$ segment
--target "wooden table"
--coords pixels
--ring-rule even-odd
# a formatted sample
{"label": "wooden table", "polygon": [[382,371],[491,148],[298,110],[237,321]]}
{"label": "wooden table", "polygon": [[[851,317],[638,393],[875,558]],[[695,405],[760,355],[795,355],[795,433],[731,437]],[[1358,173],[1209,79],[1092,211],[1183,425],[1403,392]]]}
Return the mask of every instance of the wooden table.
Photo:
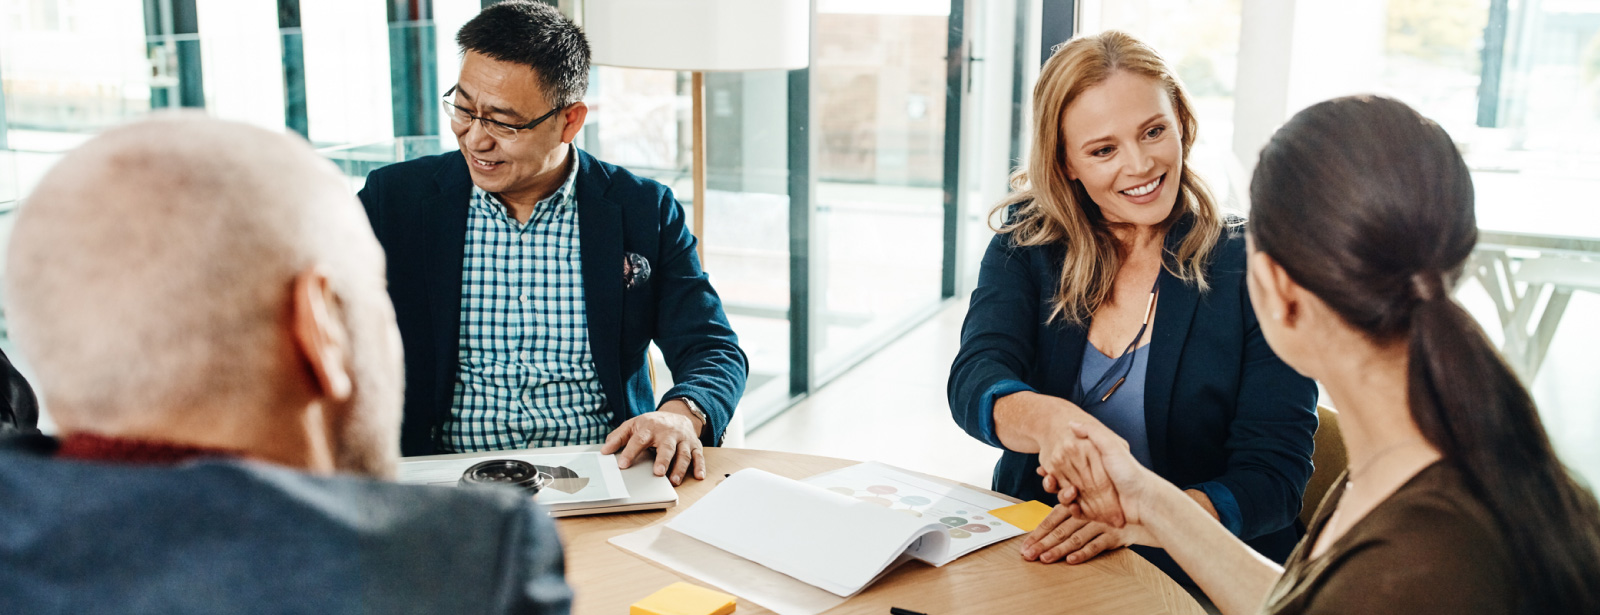
{"label": "wooden table", "polygon": [[[1051,613],[1140,615],[1164,613],[1203,614],[1203,610],[1182,588],[1149,563],[1126,549],[1106,553],[1083,565],[1041,564],[1022,561],[1020,537],[981,549],[939,569],[917,561],[909,562],[830,613],[887,614],[892,605],[935,615],[966,613]],[[678,488],[679,506],[666,511],[563,518],[556,523],[566,545],[567,578],[576,591],[576,615],[614,615],[627,613],[629,605],[671,582],[695,579],[683,577],[607,543],[610,538],[659,522],[693,504],[728,474],[750,467],[797,479],[855,464],[848,460],[770,451],[706,448],[707,480],[688,480]],[[736,615],[771,612],[742,600]]]}

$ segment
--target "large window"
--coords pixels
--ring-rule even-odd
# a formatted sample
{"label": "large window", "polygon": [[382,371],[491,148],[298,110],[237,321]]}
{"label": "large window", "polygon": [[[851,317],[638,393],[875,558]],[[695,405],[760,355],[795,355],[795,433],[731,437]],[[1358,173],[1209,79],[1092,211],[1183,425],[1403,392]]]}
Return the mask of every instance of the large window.
{"label": "large window", "polygon": [[946,0],[921,0],[883,3],[819,2],[812,82],[820,142],[817,154],[819,247],[822,259],[821,346],[818,350],[818,368],[825,373],[843,368],[939,302],[943,244],[946,62],[950,2]]}
{"label": "large window", "polygon": [[[771,413],[788,403],[790,342],[787,162],[787,74],[779,70],[707,75],[705,100],[707,119],[707,182],[704,230],[700,238],[704,249],[704,264],[751,364],[743,412]],[[692,76],[688,73],[597,66],[592,76],[590,118],[579,144],[595,155],[666,184],[690,212],[701,205],[692,201]],[[671,386],[658,353],[658,391]]]}

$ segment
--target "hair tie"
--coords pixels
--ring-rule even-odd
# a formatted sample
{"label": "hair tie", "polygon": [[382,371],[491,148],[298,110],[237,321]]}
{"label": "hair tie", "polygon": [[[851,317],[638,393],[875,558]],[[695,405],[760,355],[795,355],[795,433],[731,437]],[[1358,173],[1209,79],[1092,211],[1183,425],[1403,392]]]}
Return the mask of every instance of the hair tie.
{"label": "hair tie", "polygon": [[1418,299],[1424,302],[1447,296],[1443,276],[1435,272],[1425,272],[1417,272],[1410,277],[1413,290]]}

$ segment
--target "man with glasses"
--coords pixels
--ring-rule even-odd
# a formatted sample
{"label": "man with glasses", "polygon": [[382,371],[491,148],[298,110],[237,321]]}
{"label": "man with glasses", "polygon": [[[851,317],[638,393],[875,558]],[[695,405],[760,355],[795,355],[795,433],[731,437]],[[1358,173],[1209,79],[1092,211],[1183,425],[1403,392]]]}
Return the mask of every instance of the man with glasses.
{"label": "man with glasses", "polygon": [[[599,443],[625,467],[638,455],[654,447],[655,472],[680,483],[686,475],[704,478],[702,446],[718,444],[743,390],[748,365],[699,261],[680,206],[665,186],[594,158],[572,144],[588,113],[584,102],[591,52],[582,31],[549,5],[515,0],[487,7],[457,33],[464,55],[458,83],[447,91],[443,105],[461,150],[374,170],[360,196],[388,258],[390,290],[403,336],[407,373],[402,453],[412,455]],[[655,405],[647,349],[653,340],[660,349],[676,383]]]}

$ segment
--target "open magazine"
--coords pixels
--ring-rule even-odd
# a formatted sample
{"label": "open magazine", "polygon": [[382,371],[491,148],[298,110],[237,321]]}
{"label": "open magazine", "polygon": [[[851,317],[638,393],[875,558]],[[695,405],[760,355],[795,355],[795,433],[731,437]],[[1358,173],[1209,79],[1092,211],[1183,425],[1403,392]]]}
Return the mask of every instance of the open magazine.
{"label": "open magazine", "polygon": [[1010,505],[1008,501],[969,488],[933,481],[882,464],[867,463],[797,481],[750,468],[732,475],[696,503],[666,524],[667,528],[841,597],[854,595],[902,562],[915,557],[937,567],[982,547],[1022,534],[1023,530],[992,517],[988,511]]}

